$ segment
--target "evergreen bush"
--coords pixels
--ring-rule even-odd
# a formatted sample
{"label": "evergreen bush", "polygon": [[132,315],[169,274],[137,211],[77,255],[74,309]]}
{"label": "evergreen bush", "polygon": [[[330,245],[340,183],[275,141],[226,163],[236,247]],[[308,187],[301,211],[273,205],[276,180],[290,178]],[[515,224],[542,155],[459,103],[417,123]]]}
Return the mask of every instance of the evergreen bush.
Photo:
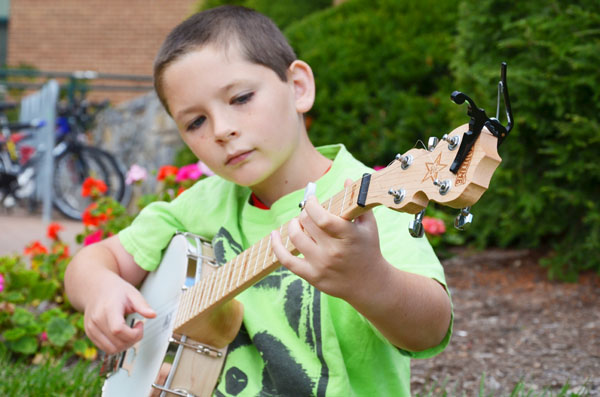
{"label": "evergreen bush", "polygon": [[[402,153],[412,148],[419,139],[426,142],[427,138],[434,135],[439,137],[453,129],[448,117],[458,107],[450,102],[449,95],[453,89],[449,64],[454,54],[453,44],[457,11],[456,2],[424,0],[419,2],[392,0],[351,0],[341,5],[313,14],[290,26],[285,32],[299,57],[310,64],[315,74],[317,91],[315,105],[308,115],[310,123],[309,134],[316,145],[343,142],[355,156],[370,165],[387,165],[397,153]],[[462,124],[469,121],[463,114]]]}
{"label": "evergreen bush", "polygon": [[515,120],[515,128],[500,150],[503,160],[488,191],[476,208],[481,220],[474,234],[480,243],[494,243],[502,246],[549,247],[548,255],[543,263],[548,266],[550,277],[573,280],[579,272],[590,268],[600,273],[600,163],[598,159],[600,148],[600,4],[596,0],[511,2],[502,0],[463,0],[460,5],[457,42],[457,55],[453,64],[459,89],[474,98],[479,106],[489,110],[495,109],[496,96],[489,91],[498,81],[501,60],[508,63],[508,83]]}
{"label": "evergreen bush", "polygon": [[269,17],[277,24],[280,29],[283,29],[293,22],[301,19],[305,16],[317,11],[332,6],[332,0],[304,0],[300,1],[294,0],[279,0],[275,1],[271,0],[205,0],[199,2],[197,9],[199,11],[218,6],[228,4],[240,5],[254,9]]}

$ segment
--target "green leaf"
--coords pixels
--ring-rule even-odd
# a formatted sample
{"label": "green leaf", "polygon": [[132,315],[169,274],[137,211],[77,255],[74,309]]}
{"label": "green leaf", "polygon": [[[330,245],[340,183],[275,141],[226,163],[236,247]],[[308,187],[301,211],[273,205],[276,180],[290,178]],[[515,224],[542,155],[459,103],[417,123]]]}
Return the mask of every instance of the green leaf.
{"label": "green leaf", "polygon": [[26,288],[30,287],[35,284],[35,283],[40,277],[38,273],[34,271],[30,270],[22,270],[13,274],[12,277],[11,288],[16,289]]}
{"label": "green leaf", "polygon": [[26,336],[27,332],[24,328],[15,328],[7,330],[1,335],[8,341],[14,341]]}
{"label": "green leaf", "polygon": [[16,303],[20,303],[25,301],[25,296],[20,292],[15,291],[11,291],[5,294],[5,298],[7,302]]}
{"label": "green leaf", "polygon": [[11,321],[16,325],[23,326],[27,326],[31,324],[35,324],[35,317],[32,313],[25,309],[20,307],[16,307],[14,313],[11,318]]}
{"label": "green leaf", "polygon": [[9,346],[10,349],[16,352],[24,354],[32,354],[36,352],[38,347],[38,342],[36,337],[32,336],[26,336],[10,343]]}
{"label": "green leaf", "polygon": [[46,280],[39,282],[34,285],[31,290],[31,300],[38,299],[42,301],[45,300],[49,300],[53,297],[57,290],[59,286],[58,281],[54,280]]}
{"label": "green leaf", "polygon": [[59,308],[55,307],[44,312],[39,316],[40,320],[44,323],[48,323],[51,319],[55,317],[66,318],[67,316],[68,315]]}
{"label": "green leaf", "polygon": [[76,333],[76,328],[67,320],[63,318],[54,318],[48,323],[47,330],[47,335],[49,340],[53,345],[60,346],[64,346]]}
{"label": "green leaf", "polygon": [[88,344],[85,339],[79,339],[75,341],[73,345],[73,350],[78,354],[83,355],[88,347]]}

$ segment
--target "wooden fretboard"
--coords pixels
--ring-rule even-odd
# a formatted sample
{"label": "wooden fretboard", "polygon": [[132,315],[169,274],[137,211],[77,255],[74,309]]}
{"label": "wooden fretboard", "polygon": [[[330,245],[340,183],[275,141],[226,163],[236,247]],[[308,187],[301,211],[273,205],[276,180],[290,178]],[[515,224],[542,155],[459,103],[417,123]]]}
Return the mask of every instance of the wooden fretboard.
{"label": "wooden fretboard", "polygon": [[[175,332],[196,318],[228,301],[278,268],[280,264],[273,252],[271,244],[271,235],[269,234],[212,273],[209,277],[203,278],[193,286],[183,293],[181,299],[174,326]],[[332,197],[321,206],[329,211],[349,220],[353,219],[365,211],[366,209],[356,204],[360,183],[360,179]],[[279,231],[285,248],[295,256],[298,252],[289,239],[287,222],[280,227]]]}

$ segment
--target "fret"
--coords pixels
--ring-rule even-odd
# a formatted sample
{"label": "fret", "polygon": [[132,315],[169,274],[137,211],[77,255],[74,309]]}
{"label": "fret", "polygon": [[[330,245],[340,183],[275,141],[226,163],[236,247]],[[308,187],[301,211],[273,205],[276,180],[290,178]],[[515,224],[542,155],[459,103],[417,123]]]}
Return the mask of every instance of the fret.
{"label": "fret", "polygon": [[182,296],[185,300],[184,305],[182,312],[183,317],[182,321],[185,321],[185,319],[189,318],[192,305],[192,302],[194,298],[194,293],[193,288],[188,288]]}
{"label": "fret", "polygon": [[210,295],[212,290],[213,284],[213,280],[215,275],[213,272],[207,280],[207,284],[206,288],[203,289],[203,295],[198,308],[200,312],[201,311],[208,307],[211,302],[210,301]]}
{"label": "fret", "polygon": [[262,264],[262,269],[266,269],[265,268],[267,264],[267,259],[269,255],[271,247],[271,241],[272,239],[270,233],[267,246],[266,251],[264,255],[263,266]]}
{"label": "fret", "polygon": [[329,198],[328,202],[327,211],[330,211],[331,205],[333,198],[333,196]]}
{"label": "fret", "polygon": [[188,301],[184,313],[186,317],[185,321],[192,317],[195,312],[196,304],[198,300],[198,296],[204,289],[202,283],[196,284],[191,288],[187,290],[188,297]]}
{"label": "fret", "polygon": [[344,190],[344,195],[341,208],[340,211],[339,216],[341,216],[343,212],[347,195],[348,190],[347,186]]}
{"label": "fret", "polygon": [[227,274],[227,280],[223,294],[223,296],[224,296],[231,291],[232,291],[232,287],[231,285],[233,278],[233,274],[235,270],[235,268],[232,263],[228,263],[226,266]]}
{"label": "fret", "polygon": [[201,308],[205,306],[205,302],[207,298],[208,292],[212,278],[210,278],[214,275],[212,274],[208,276],[203,278],[202,281],[203,282],[201,288],[199,292],[200,292],[194,300],[195,304],[193,307],[197,307],[198,311],[200,311],[200,307]]}
{"label": "fret", "polygon": [[240,282],[243,268],[244,264],[245,257],[247,252],[245,249],[243,252],[243,256],[241,255],[239,256],[242,256],[241,263],[242,261],[241,266],[239,269],[238,280],[237,278],[236,286],[240,286],[241,284]]}
{"label": "fret", "polygon": [[218,284],[219,284],[217,288],[217,293],[215,296],[218,300],[221,296],[221,292],[223,291],[223,279],[225,278],[223,273],[225,273],[223,267],[224,266],[220,266],[214,270],[217,272]]}
{"label": "fret", "polygon": [[248,271],[250,267],[249,265],[251,260],[252,260],[252,257],[254,250],[255,245],[252,245],[250,253],[244,266],[245,266],[244,282],[248,280]]}
{"label": "fret", "polygon": [[[283,229],[286,224],[282,224],[279,230],[280,238],[282,241],[283,239]],[[275,263],[277,260],[277,258],[273,250],[273,254],[272,261],[270,262]]]}
{"label": "fret", "polygon": [[253,272],[254,275],[258,273],[257,270],[258,261],[259,261],[261,254],[261,250],[264,238],[263,237],[260,241],[260,242],[257,254]]}

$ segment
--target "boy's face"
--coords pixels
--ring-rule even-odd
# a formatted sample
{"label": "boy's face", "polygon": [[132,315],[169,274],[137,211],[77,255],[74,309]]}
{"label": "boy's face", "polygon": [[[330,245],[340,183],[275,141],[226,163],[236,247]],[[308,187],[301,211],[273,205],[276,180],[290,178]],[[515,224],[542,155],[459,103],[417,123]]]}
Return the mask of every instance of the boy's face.
{"label": "boy's face", "polygon": [[235,45],[228,50],[222,50],[213,46],[206,46],[200,49],[189,52],[167,67],[163,76],[164,95],[182,137],[193,153],[218,175],[240,185],[251,187],[268,181],[270,177],[285,169],[285,165],[294,154],[304,130],[302,118],[298,111],[293,79],[282,82],[275,72],[264,66],[252,63],[243,58]]}

